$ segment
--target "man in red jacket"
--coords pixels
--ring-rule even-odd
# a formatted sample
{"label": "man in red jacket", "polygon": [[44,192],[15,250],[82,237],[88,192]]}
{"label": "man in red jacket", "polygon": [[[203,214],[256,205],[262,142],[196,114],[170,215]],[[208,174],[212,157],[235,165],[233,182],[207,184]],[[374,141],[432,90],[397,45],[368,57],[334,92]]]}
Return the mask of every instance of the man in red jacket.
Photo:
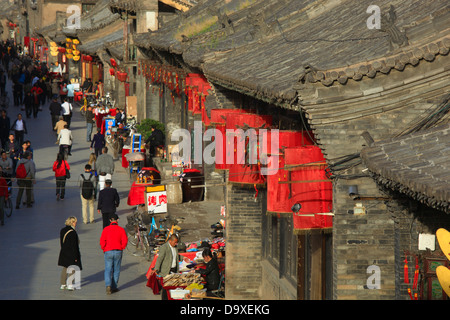
{"label": "man in red jacket", "polygon": [[106,294],[110,294],[119,291],[117,285],[119,280],[122,257],[122,251],[126,248],[128,240],[125,230],[117,224],[118,217],[114,212],[110,217],[111,224],[103,229],[100,239],[100,244],[101,248],[104,252],[105,268],[104,278],[105,276]]}

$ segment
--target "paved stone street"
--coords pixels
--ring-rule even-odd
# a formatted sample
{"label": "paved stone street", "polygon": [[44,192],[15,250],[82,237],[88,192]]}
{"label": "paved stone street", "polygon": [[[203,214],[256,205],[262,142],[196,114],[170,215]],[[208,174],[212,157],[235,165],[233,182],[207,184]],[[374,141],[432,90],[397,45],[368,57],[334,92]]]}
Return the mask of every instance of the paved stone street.
{"label": "paved stone street", "polygon": [[[94,300],[98,299],[135,300],[160,300],[160,296],[153,295],[150,288],[146,287],[146,273],[150,263],[142,258],[133,256],[124,250],[119,286],[120,291],[109,296],[105,295],[103,254],[99,246],[99,239],[102,229],[101,216],[96,212],[96,223],[86,225],[82,223],[80,195],[76,179],[82,171],[90,153],[85,134],[85,123],[75,106],[71,127],[74,138],[72,153],[68,160],[71,167],[72,178],[66,183],[66,198],[62,201],[56,201],[55,192],[55,180],[52,165],[56,158],[58,147],[55,143],[55,135],[51,129],[51,121],[47,103],[36,119],[27,119],[28,134],[24,138],[31,140],[37,171],[37,181],[34,187],[35,203],[32,208],[22,207],[14,211],[10,218],[5,218],[5,225],[0,228],[0,299],[43,300],[77,299]],[[65,219],[72,214],[78,218],[77,231],[79,235],[83,269],[81,273],[81,289],[71,292],[59,290],[59,280],[61,269],[57,264],[59,249],[59,231],[64,225]],[[183,229],[183,241],[194,241],[210,236],[208,227],[219,219],[220,203],[211,202],[174,205],[169,206],[169,212],[183,212],[185,219],[180,223],[192,229]],[[116,168],[113,178],[113,187],[118,189],[122,201],[118,209],[119,225],[124,227],[127,222],[126,216],[134,209],[126,204],[130,185],[131,185],[127,171],[121,167],[120,161],[115,160]],[[9,106],[8,113],[12,122],[20,111],[19,107]],[[17,194],[17,185],[14,181],[13,200],[14,204]]]}

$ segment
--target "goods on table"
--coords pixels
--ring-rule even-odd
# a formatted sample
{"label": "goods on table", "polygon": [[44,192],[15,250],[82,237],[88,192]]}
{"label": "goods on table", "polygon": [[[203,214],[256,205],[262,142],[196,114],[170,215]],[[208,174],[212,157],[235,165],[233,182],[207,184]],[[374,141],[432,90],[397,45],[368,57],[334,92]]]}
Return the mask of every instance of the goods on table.
{"label": "goods on table", "polygon": [[175,289],[169,290],[172,299],[181,299],[186,298],[184,297],[190,293],[190,291],[189,290],[185,290],[180,288]]}
{"label": "goods on table", "polygon": [[186,273],[182,274],[174,273],[175,274],[170,274],[166,276],[163,278],[163,282],[165,287],[171,287],[171,286],[175,287],[188,286],[194,283],[196,283],[200,284],[202,280],[200,274],[196,273]]}

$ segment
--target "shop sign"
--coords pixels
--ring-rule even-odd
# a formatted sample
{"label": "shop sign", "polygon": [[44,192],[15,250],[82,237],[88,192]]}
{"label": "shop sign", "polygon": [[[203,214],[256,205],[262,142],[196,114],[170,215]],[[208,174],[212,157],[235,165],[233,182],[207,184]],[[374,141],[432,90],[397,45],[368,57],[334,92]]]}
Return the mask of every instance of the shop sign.
{"label": "shop sign", "polygon": [[159,186],[147,186],[145,190],[145,196],[147,208],[147,211],[153,213],[167,213],[167,195],[165,185],[161,185]]}

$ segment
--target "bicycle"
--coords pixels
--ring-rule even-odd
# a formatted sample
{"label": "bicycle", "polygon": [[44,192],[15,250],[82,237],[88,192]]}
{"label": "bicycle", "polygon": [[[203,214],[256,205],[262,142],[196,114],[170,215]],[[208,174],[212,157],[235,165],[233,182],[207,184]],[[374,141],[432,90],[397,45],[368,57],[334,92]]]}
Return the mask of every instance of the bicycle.
{"label": "bicycle", "polygon": [[180,232],[181,228],[178,225],[178,220],[169,218],[166,217],[159,220],[161,226],[157,227],[153,217],[152,219],[152,224],[151,229],[148,235],[148,239],[151,249],[149,253],[150,260],[152,260],[153,255],[157,253],[160,246],[167,242],[172,234],[176,234],[180,242]]}
{"label": "bicycle", "polygon": [[11,217],[13,210],[13,204],[11,198],[12,191],[11,187],[8,187],[8,193],[9,195],[7,199],[5,199],[4,206],[4,212],[5,214],[8,218]]}
{"label": "bicycle", "polygon": [[132,255],[137,256],[145,256],[149,253],[149,249],[150,245],[147,236],[149,235],[144,231],[147,231],[147,227],[142,223],[142,219],[140,218],[139,214],[135,214],[132,220],[132,228],[127,224],[127,231],[129,234],[128,238],[127,251],[131,253]]}

